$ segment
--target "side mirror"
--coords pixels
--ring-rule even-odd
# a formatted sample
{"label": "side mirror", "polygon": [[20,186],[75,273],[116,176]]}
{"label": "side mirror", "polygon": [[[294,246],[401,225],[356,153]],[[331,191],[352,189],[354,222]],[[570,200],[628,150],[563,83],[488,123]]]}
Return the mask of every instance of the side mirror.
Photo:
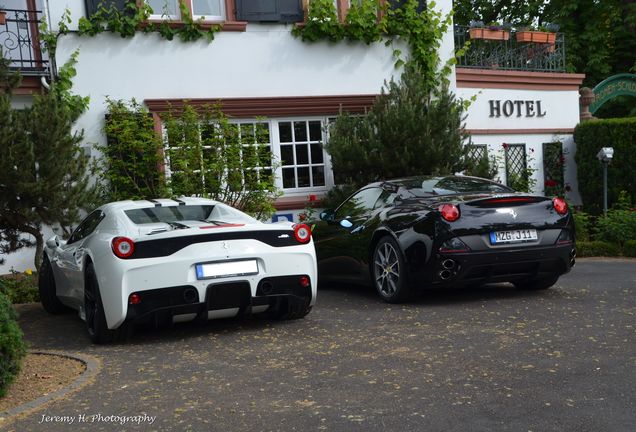
{"label": "side mirror", "polygon": [[346,229],[349,229],[353,227],[353,223],[348,219],[344,219],[340,221],[340,226],[341,226]]}
{"label": "side mirror", "polygon": [[334,219],[334,210],[330,209],[329,209],[321,212],[319,216],[320,220],[328,222],[332,222]]}
{"label": "side mirror", "polygon": [[60,245],[60,243],[58,235],[54,235],[53,237],[49,238],[46,242],[46,246],[53,249],[58,248]]}

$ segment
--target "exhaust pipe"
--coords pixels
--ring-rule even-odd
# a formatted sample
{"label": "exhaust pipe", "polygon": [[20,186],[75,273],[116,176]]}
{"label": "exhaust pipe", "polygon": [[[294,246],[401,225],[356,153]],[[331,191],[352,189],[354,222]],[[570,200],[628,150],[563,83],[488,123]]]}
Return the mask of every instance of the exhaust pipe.
{"label": "exhaust pipe", "polygon": [[447,280],[448,279],[452,276],[452,272],[450,270],[446,269],[447,270],[443,270],[438,273],[439,277],[443,280]]}
{"label": "exhaust pipe", "polygon": [[451,259],[447,259],[442,262],[442,267],[445,269],[450,270],[454,268],[455,266],[455,261]]}
{"label": "exhaust pipe", "polygon": [[261,286],[261,290],[264,295],[270,295],[273,290],[273,285],[271,282],[267,281],[264,281]]}
{"label": "exhaust pipe", "polygon": [[186,288],[183,292],[182,296],[183,296],[184,301],[187,303],[195,303],[198,299],[198,293],[196,289],[192,288]]}

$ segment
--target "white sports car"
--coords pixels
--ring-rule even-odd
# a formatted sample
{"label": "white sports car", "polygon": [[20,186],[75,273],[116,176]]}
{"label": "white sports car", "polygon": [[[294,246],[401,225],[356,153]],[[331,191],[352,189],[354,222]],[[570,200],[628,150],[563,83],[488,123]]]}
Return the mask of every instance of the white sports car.
{"label": "white sports car", "polygon": [[317,272],[315,252],[308,225],[287,223],[265,224],[231,207],[212,200],[195,198],[115,202],[107,204],[90,213],[78,226],[66,242],[55,235],[47,241],[39,278],[39,290],[43,307],[50,313],[60,313],[70,308],[78,310],[81,318],[85,320],[91,340],[96,343],[108,342],[118,338],[128,323],[152,320],[159,324],[190,320],[228,317],[246,313],[268,312],[273,318],[284,319],[303,318],[310,311],[316,300]]}

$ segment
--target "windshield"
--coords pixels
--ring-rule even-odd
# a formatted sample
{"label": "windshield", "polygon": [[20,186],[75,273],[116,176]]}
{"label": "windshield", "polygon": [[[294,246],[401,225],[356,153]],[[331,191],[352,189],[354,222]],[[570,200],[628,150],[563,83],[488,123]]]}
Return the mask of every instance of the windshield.
{"label": "windshield", "polygon": [[138,225],[158,223],[166,223],[171,224],[181,221],[201,221],[219,224],[238,223],[254,223],[256,220],[242,212],[226,205],[218,203],[213,205],[190,205],[153,207],[127,210],[123,213],[134,223]]}
{"label": "windshield", "polygon": [[425,197],[433,195],[446,195],[462,193],[507,193],[514,192],[514,190],[503,185],[488,180],[470,177],[434,177],[422,179],[413,179],[404,181],[403,186],[408,192],[417,197]]}

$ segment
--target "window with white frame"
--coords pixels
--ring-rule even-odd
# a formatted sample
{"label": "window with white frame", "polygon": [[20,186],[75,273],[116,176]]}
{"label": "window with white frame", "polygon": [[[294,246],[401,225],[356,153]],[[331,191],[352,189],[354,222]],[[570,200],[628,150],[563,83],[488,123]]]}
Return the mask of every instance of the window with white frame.
{"label": "window with white frame", "polygon": [[[194,20],[202,19],[206,21],[220,21],[225,19],[225,4],[224,0],[183,0],[189,13]],[[179,7],[179,0],[145,0],[148,5],[152,8],[153,12],[150,17],[152,19],[162,19],[181,20],[181,11]]]}

